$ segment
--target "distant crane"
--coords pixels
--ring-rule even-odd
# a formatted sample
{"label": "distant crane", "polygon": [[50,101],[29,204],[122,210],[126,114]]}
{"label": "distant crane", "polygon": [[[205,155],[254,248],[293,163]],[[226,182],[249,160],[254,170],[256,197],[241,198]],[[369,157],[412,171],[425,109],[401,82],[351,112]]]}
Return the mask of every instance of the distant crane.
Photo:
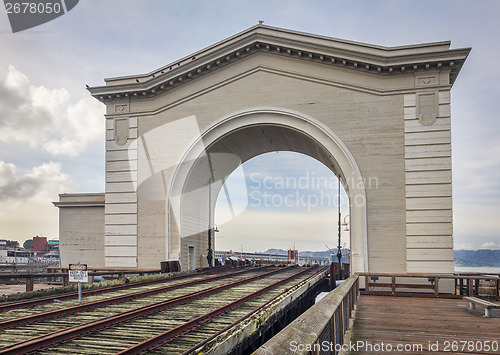
{"label": "distant crane", "polygon": [[334,260],[333,256],[339,254],[335,252],[325,244],[325,245],[331,253],[331,257],[330,260],[331,258],[330,262],[333,262],[333,258]]}

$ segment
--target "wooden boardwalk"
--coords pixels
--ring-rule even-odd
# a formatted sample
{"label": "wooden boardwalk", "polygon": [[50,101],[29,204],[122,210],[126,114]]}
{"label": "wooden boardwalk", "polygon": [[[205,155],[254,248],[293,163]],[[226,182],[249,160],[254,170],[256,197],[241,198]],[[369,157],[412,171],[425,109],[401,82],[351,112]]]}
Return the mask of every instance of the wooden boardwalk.
{"label": "wooden boardwalk", "polygon": [[473,311],[469,310],[469,303],[463,300],[457,299],[424,298],[406,297],[376,296],[362,295],[359,300],[351,337],[350,345],[359,344],[358,349],[351,347],[349,354],[475,354],[500,354],[500,310],[493,310],[491,318],[484,318],[484,309],[479,307]]}

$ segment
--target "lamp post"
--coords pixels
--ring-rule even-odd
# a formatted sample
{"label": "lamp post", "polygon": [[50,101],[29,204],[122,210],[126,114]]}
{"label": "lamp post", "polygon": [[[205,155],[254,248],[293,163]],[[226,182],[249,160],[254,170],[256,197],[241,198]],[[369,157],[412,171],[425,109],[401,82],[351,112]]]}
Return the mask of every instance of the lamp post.
{"label": "lamp post", "polygon": [[[345,227],[344,231],[348,231],[349,233],[349,229],[350,215],[346,215],[343,220],[342,226]],[[348,266],[350,263],[350,257],[347,252],[346,242],[345,244],[344,242],[344,256],[348,261]],[[348,277],[348,274],[347,274],[346,273],[345,277]],[[349,223],[347,220],[349,217]],[[348,273],[348,270],[347,272]]]}
{"label": "lamp post", "polygon": [[212,227],[211,200],[211,190],[212,178],[209,178],[208,185],[208,190],[209,188],[208,195],[209,193],[208,210],[208,242],[207,257],[208,267],[212,267],[213,256],[212,241]]}
{"label": "lamp post", "polygon": [[338,238],[337,255],[339,266],[340,268],[341,266],[341,260],[342,256],[341,247],[342,249],[341,242],[341,209],[340,190],[340,175],[339,173],[338,188]]}
{"label": "lamp post", "polygon": [[345,220],[349,217],[350,219],[350,215],[346,215],[343,220],[342,227],[343,225],[345,227],[344,231],[350,231],[349,227],[348,226],[349,224],[350,223]]}
{"label": "lamp post", "polygon": [[217,266],[216,247],[215,243],[216,241],[216,233],[219,232],[217,225],[214,222],[214,226],[212,232],[212,242],[213,256],[214,266]]}

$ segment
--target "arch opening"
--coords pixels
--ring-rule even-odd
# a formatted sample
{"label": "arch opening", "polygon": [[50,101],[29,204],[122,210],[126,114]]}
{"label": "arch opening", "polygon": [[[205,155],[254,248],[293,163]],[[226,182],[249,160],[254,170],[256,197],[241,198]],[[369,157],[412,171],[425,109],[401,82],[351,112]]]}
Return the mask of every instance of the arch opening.
{"label": "arch opening", "polygon": [[[262,154],[248,160],[235,170],[225,181],[217,197],[214,220],[217,231],[214,235],[214,243],[218,251],[235,252],[242,250],[246,252],[263,252],[270,249],[297,249],[301,252],[307,251],[331,253],[326,248],[336,249],[338,244],[338,233],[339,181],[335,174],[326,166],[312,157],[299,153],[288,151],[280,151]],[[349,220],[349,200],[342,184],[340,190],[341,223]],[[350,235],[344,226],[341,230],[341,243],[342,251],[346,251],[350,244]]]}
{"label": "arch opening", "polygon": [[[224,187],[223,182],[246,161],[265,153],[287,151],[304,154],[320,162],[340,178],[349,200],[352,270],[358,272],[368,270],[366,214],[366,198],[362,176],[353,157],[343,143],[334,133],[312,118],[298,113],[285,110],[267,109],[256,109],[231,115],[221,120],[205,131],[197,141],[187,150],[170,183],[167,215],[168,231],[166,250],[169,260],[180,260],[182,266],[187,264],[187,245],[194,245],[202,252],[208,249],[206,242],[214,224],[214,214],[216,203],[216,197]],[[206,253],[198,256],[198,265],[202,266]]]}

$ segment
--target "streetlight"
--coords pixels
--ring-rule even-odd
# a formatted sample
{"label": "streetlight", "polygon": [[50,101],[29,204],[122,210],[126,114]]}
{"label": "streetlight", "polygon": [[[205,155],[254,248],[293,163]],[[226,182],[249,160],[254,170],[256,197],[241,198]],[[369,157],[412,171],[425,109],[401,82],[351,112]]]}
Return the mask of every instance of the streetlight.
{"label": "streetlight", "polygon": [[209,196],[208,203],[208,242],[207,257],[208,267],[212,267],[213,256],[212,241],[212,221],[211,206],[212,208],[211,201],[211,192],[212,178],[209,178],[208,183],[208,192]]}
{"label": "streetlight", "polygon": [[[346,227],[345,228],[344,231],[350,231],[350,230],[348,226],[350,221],[350,215],[346,215],[343,220],[342,226]],[[349,216],[349,222],[346,221],[346,220]]]}
{"label": "streetlight", "polygon": [[340,175],[339,173],[338,180],[338,246],[337,255],[339,266],[340,268],[341,266],[341,260],[342,256],[341,247],[342,249],[341,242],[341,209],[340,190]]}
{"label": "streetlight", "polygon": [[216,239],[216,235],[215,233],[219,232],[217,225],[214,222],[214,226],[212,234],[212,246],[213,252],[214,266],[217,266],[216,247],[215,245]]}
{"label": "streetlight", "polygon": [[[344,231],[348,231],[349,232],[350,215],[346,215],[343,220],[342,226],[346,227],[345,228]],[[348,265],[350,261],[350,258],[347,252],[346,242],[345,244],[344,242],[344,256],[348,261]],[[347,220],[348,218],[348,222]],[[347,275],[346,276],[347,278]]]}

